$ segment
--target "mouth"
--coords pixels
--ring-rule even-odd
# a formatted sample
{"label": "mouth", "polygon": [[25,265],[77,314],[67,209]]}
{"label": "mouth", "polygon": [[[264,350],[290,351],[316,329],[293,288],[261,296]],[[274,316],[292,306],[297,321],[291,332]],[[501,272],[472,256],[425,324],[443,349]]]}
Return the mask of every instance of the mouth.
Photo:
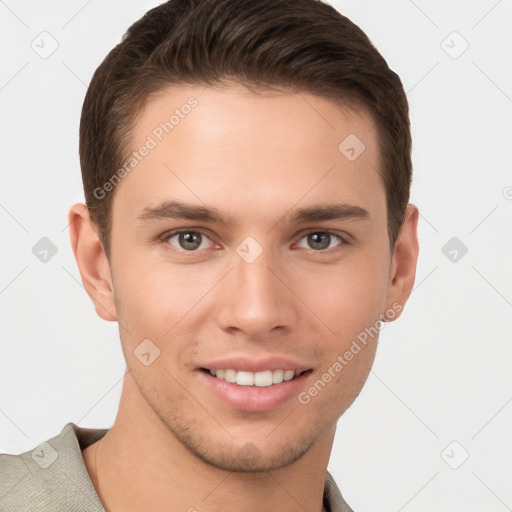
{"label": "mouth", "polygon": [[255,372],[241,370],[237,370],[232,368],[222,369],[217,369],[201,368],[201,371],[208,373],[217,379],[240,386],[251,387],[258,387],[263,388],[275,386],[298,378],[307,373],[311,373],[312,369],[303,370],[285,369],[266,370]]}
{"label": "mouth", "polygon": [[288,406],[293,406],[294,400],[307,385],[315,369],[309,362],[302,361],[297,358],[275,354],[267,354],[259,357],[246,354],[231,354],[230,356],[208,361],[202,361],[196,368],[198,382],[208,399],[222,407],[227,406],[229,411],[239,411],[257,413],[263,413],[281,409]]}

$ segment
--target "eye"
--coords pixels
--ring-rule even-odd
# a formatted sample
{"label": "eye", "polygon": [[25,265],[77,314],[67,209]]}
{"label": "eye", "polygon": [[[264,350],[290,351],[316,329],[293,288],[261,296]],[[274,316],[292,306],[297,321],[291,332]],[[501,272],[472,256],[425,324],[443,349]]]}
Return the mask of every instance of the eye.
{"label": "eye", "polygon": [[[332,232],[328,231],[312,231],[303,236],[297,247],[309,249],[313,249],[316,251],[323,251],[344,245],[344,240],[338,235]],[[303,240],[305,240],[305,246]]]}
{"label": "eye", "polygon": [[163,238],[164,241],[181,251],[193,252],[199,249],[206,249],[214,245],[214,244],[205,234],[198,231],[185,230],[185,231],[174,232],[166,234]]}
{"label": "eye", "polygon": [[[166,244],[171,246],[179,252],[196,252],[202,249],[215,248],[216,244],[204,233],[200,231],[186,230],[168,232],[162,236],[162,241]],[[310,231],[302,236],[296,247],[314,250],[316,252],[327,252],[333,249],[341,248],[347,242],[339,235],[330,231]]]}

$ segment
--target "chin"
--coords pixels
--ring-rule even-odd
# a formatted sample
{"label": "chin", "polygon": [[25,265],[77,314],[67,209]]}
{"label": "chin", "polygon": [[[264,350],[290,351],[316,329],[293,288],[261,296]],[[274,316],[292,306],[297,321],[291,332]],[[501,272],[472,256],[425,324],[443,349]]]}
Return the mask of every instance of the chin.
{"label": "chin", "polygon": [[[225,471],[240,473],[253,473],[266,472],[279,469],[290,465],[300,459],[311,447],[313,443],[306,444],[303,443],[293,446],[287,443],[277,447],[274,446],[263,451],[251,442],[247,442],[240,448],[232,446],[217,446],[215,450],[211,449],[201,450],[200,447],[188,447],[199,459],[212,466]],[[267,454],[267,451],[272,452]]]}

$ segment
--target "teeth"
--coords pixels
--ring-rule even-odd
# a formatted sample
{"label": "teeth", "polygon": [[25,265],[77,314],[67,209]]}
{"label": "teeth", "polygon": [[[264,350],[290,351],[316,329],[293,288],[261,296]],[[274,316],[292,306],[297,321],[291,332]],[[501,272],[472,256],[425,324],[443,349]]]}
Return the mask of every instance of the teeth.
{"label": "teeth", "polygon": [[283,382],[284,378],[284,370],[276,370],[272,372],[272,380],[273,384],[275,384]]}
{"label": "teeth", "polygon": [[[224,373],[224,380],[230,383],[235,383],[237,379],[237,374],[236,370],[231,369],[227,369]],[[215,372],[218,373],[218,372],[219,371]]]}
{"label": "teeth", "polygon": [[272,371],[268,370],[270,371],[264,371],[255,373],[254,376],[254,385],[260,387],[267,387],[272,385],[273,381],[273,375]]}
{"label": "teeth", "polygon": [[285,381],[289,381],[300,375],[300,371],[278,369],[273,371],[269,370],[259,372],[239,371],[232,369],[221,369],[217,370],[209,370],[210,374],[228,382],[243,386],[269,387],[274,384],[279,384]]}
{"label": "teeth", "polygon": [[[254,384],[254,373],[252,372],[242,371],[238,371],[237,374],[236,378],[236,382],[238,385],[249,386],[253,386]],[[219,373],[219,370],[216,372]],[[218,377],[221,378],[223,377]]]}
{"label": "teeth", "polygon": [[296,373],[292,370],[286,370],[284,373],[284,381],[288,381],[294,378],[295,374]]}

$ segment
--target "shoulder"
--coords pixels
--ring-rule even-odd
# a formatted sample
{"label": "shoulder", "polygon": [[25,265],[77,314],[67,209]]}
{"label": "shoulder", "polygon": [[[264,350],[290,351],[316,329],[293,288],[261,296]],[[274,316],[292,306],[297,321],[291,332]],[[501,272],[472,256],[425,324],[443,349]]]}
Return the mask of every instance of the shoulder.
{"label": "shoulder", "polygon": [[340,491],[334,479],[331,474],[327,471],[325,480],[324,493],[324,503],[325,507],[328,512],[354,512],[352,508],[348,505],[342,496]]}
{"label": "shoulder", "polygon": [[72,423],[67,423],[58,435],[44,442],[33,449],[17,455],[0,454],[0,511],[41,511],[45,510],[92,511],[104,511],[90,479],[81,454],[81,449],[102,436],[107,431],[102,429],[85,429]]}

